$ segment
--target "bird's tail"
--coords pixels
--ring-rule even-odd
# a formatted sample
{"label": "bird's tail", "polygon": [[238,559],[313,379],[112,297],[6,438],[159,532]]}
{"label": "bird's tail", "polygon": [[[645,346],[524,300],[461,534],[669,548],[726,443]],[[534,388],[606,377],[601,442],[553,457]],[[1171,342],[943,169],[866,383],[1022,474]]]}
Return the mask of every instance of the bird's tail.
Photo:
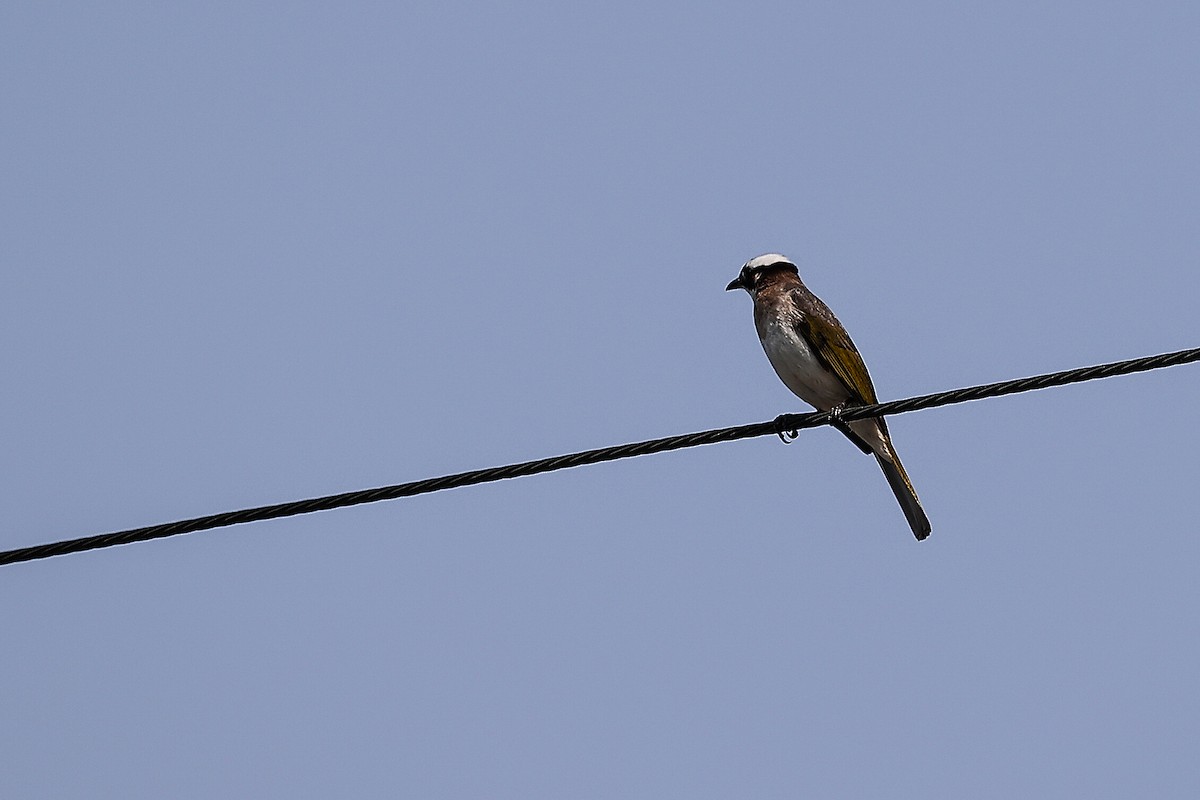
{"label": "bird's tail", "polygon": [[876,458],[917,540],[924,540],[931,533],[931,525],[902,464],[889,442],[888,453],[891,459],[877,453]]}

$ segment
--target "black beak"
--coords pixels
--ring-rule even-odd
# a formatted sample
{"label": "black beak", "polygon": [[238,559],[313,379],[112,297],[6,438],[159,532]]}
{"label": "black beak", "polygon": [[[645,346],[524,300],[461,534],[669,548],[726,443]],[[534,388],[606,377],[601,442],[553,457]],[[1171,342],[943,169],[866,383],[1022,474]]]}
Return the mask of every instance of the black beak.
{"label": "black beak", "polygon": [[734,290],[735,289],[744,288],[744,285],[741,280],[740,274],[739,277],[729,283],[726,288],[726,291]]}

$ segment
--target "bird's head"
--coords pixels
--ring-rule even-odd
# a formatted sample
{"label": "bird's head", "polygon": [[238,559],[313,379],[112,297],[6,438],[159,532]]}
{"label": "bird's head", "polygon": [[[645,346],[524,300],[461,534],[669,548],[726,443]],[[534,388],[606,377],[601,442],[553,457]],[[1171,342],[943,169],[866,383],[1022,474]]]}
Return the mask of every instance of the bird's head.
{"label": "bird's head", "polygon": [[764,276],[776,274],[781,271],[789,271],[798,275],[797,268],[787,257],[777,253],[771,253],[758,256],[745,263],[741,269],[739,276],[725,287],[727,291],[740,288],[745,290],[753,295]]}

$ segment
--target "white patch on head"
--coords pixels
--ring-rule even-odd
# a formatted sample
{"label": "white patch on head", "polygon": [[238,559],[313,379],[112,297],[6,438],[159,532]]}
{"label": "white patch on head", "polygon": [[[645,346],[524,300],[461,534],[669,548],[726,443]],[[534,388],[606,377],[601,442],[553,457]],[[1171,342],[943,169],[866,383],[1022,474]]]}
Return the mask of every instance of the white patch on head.
{"label": "white patch on head", "polygon": [[771,253],[758,256],[745,263],[742,269],[753,269],[765,267],[773,264],[782,262],[790,264],[792,263],[786,256],[776,253]]}

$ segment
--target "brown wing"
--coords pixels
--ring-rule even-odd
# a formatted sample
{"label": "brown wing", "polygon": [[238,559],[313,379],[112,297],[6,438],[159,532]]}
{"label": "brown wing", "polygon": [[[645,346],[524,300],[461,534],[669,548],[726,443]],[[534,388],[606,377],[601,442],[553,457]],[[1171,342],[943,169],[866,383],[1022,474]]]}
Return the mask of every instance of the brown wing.
{"label": "brown wing", "polygon": [[827,306],[813,294],[796,289],[792,292],[797,306],[805,312],[796,324],[800,332],[813,347],[816,354],[839,378],[852,393],[852,401],[863,404],[876,403],[877,399],[872,382],[862,358],[846,331]]}

